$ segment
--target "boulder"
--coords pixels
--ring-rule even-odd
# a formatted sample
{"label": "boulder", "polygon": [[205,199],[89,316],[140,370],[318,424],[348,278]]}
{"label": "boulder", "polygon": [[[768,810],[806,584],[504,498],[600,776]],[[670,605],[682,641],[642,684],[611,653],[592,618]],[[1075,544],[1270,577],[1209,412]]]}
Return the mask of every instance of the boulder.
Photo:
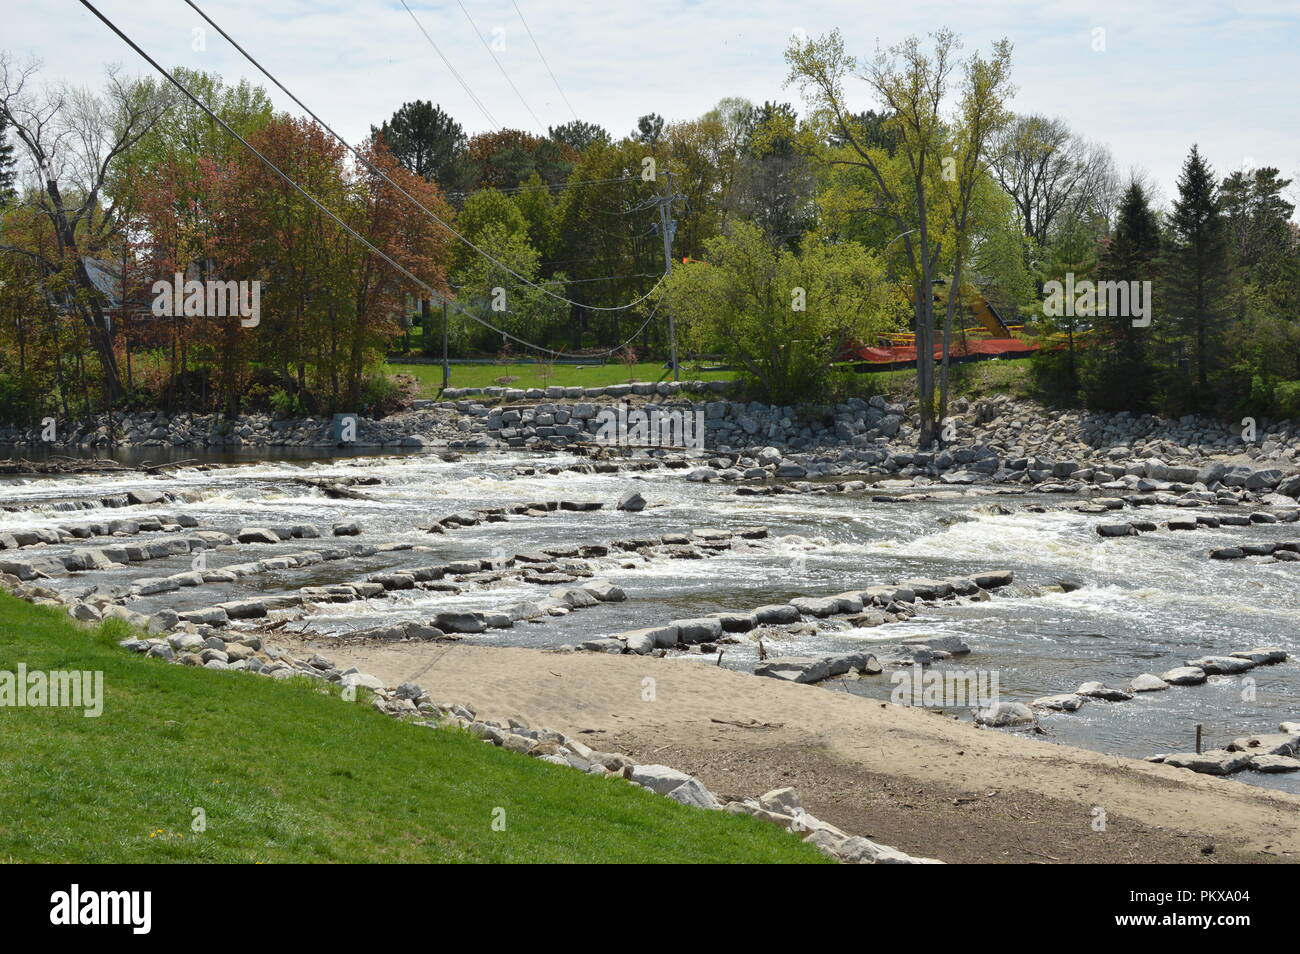
{"label": "boulder", "polygon": [[658,648],[666,648],[677,645],[677,632],[675,627],[658,627],[631,631],[616,634],[615,638],[623,641],[628,651],[640,655],[648,655]]}
{"label": "boulder", "polygon": [[796,623],[800,620],[800,611],[791,604],[773,604],[758,607],[753,614],[758,624],[763,625],[776,625]]}
{"label": "boulder", "polygon": [[446,611],[436,614],[433,621],[435,627],[445,633],[483,633],[487,627],[482,613],[467,611]]}
{"label": "boulder", "polygon": [[1248,752],[1254,755],[1295,755],[1300,745],[1300,737],[1285,733],[1273,733],[1244,737],[1235,739],[1227,747],[1229,751],[1238,752]]}
{"label": "boulder", "polygon": [[755,675],[771,677],[798,683],[812,683],[824,680],[830,677],[830,667],[825,659],[818,657],[778,657],[759,663],[755,669]]}
{"label": "boulder", "polygon": [[[846,611],[841,609],[841,600],[837,597],[796,597],[788,604],[801,614],[820,618],[837,614]],[[859,612],[861,607],[859,602]]]}
{"label": "boulder", "polygon": [[1170,684],[1162,678],[1152,674],[1145,673],[1133,678],[1128,685],[1128,690],[1133,693],[1157,691],[1168,689]]}
{"label": "boulder", "polygon": [[1126,701],[1132,699],[1133,694],[1129,691],[1107,687],[1102,682],[1093,681],[1084,683],[1076,690],[1076,694],[1108,701]]}
{"label": "boulder", "polygon": [[649,789],[657,794],[666,795],[674,789],[694,779],[692,776],[667,766],[656,764],[638,765],[633,768],[628,776],[630,780]]}
{"label": "boulder", "polygon": [[758,625],[755,613],[731,612],[720,612],[711,614],[719,620],[724,632],[749,632]]}
{"label": "boulder", "polygon": [[1215,775],[1227,775],[1245,768],[1251,761],[1254,756],[1248,753],[1232,752],[1225,750],[1210,750],[1202,753],[1181,753],[1166,755],[1163,760],[1163,764],[1189,769],[1196,772]]}
{"label": "boulder", "polygon": [[633,512],[638,512],[644,509],[646,505],[646,500],[639,492],[632,492],[623,496],[619,501],[617,505],[618,510]]}
{"label": "boulder", "polygon": [[1114,523],[1110,524],[1099,524],[1096,529],[1098,534],[1103,537],[1124,537],[1134,535],[1137,533],[1136,529],[1127,523]]}
{"label": "boulder", "polygon": [[1288,658],[1287,651],[1277,647],[1262,647],[1244,651],[1234,652],[1229,656],[1248,660],[1258,665],[1268,665],[1283,662]]}
{"label": "boulder", "polygon": [[1183,686],[1188,685],[1197,685],[1205,682],[1207,677],[1206,671],[1196,666],[1180,666],[1161,674],[1159,678],[1171,685]]}
{"label": "boulder", "polygon": [[979,710],[975,714],[975,720],[978,724],[994,727],[1008,727],[1032,723],[1036,721],[1033,711],[1028,705],[1016,702],[997,702],[990,706]]}
{"label": "boulder", "polygon": [[1236,674],[1255,668],[1258,664],[1252,660],[1229,656],[1205,656],[1197,659],[1188,660],[1185,665],[1199,668],[1209,675],[1228,674]]}
{"label": "boulder", "polygon": [[275,544],[280,542],[280,537],[270,529],[259,527],[245,527],[238,532],[237,537],[238,542],[243,543]]}
{"label": "boulder", "polygon": [[1285,755],[1272,755],[1266,754],[1253,756],[1248,767],[1252,770],[1267,773],[1275,773],[1300,771],[1300,759]]}
{"label": "boulder", "polygon": [[1084,697],[1074,694],[1067,693],[1037,698],[1030,704],[1034,708],[1065,712],[1073,712],[1081,708],[1086,701]]}
{"label": "boulder", "polygon": [[626,600],[626,594],[621,588],[606,580],[593,580],[582,585],[581,589],[588,593],[600,602],[620,602]]}
{"label": "boulder", "polygon": [[715,617],[704,617],[672,621],[669,626],[677,629],[680,642],[688,644],[695,644],[703,642],[711,642],[719,638],[723,633],[721,621]]}
{"label": "boulder", "polygon": [[763,809],[778,815],[793,816],[802,810],[801,801],[795,789],[791,787],[785,787],[770,791],[759,797],[758,802]]}
{"label": "boulder", "polygon": [[903,645],[914,645],[949,653],[954,656],[969,654],[971,650],[965,642],[955,635],[937,635],[933,636],[921,636],[909,637],[902,640]]}

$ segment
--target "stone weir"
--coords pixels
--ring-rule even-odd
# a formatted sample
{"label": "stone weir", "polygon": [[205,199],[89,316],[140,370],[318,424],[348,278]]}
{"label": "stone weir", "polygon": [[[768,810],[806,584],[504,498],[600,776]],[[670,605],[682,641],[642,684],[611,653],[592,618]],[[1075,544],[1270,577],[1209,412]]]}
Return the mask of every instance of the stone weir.
{"label": "stone weir", "polygon": [[[856,627],[874,627],[912,616],[910,606],[920,600],[941,600],[965,597],[988,599],[988,592],[1011,584],[1014,576],[1010,570],[993,570],[966,577],[943,579],[913,578],[894,585],[878,585],[828,596],[801,596],[782,604],[765,605],[748,612],[724,612],[701,617],[674,620],[660,626],[611,634],[592,648],[643,654],[698,645],[711,646],[728,634],[751,632],[759,627],[797,624],[810,619],[842,618]],[[775,666],[763,674],[805,682],[814,681],[822,669],[811,659],[801,670],[799,665]],[[953,650],[913,643],[905,662],[928,661],[969,649]]]}

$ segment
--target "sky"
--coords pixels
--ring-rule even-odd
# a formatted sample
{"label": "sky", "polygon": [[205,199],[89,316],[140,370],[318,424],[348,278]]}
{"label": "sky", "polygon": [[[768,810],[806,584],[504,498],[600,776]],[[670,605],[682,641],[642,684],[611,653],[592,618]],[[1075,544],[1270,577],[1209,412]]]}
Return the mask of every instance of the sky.
{"label": "sky", "polygon": [[[877,49],[946,25],[962,36],[965,52],[984,51],[999,37],[1013,41],[1014,110],[1062,117],[1078,134],[1109,146],[1120,171],[1143,170],[1166,201],[1174,195],[1179,168],[1194,141],[1220,175],[1237,168],[1272,165],[1300,181],[1300,0],[1036,0],[906,0],[887,4],[827,0],[480,0],[405,0],[472,94],[456,79],[399,0],[195,0],[206,12],[345,138],[356,143],[405,101],[420,98],[437,102],[471,133],[507,126],[537,132],[577,117],[603,125],[618,137],[631,131],[639,115],[656,111],[671,121],[697,117],[725,96],[799,103],[798,89],[785,86],[784,51],[792,35],[814,36],[839,27],[849,52],[866,59]],[[38,57],[47,79],[96,86],[109,62],[141,74],[151,69],[76,0],[7,1],[2,48],[18,58]],[[98,8],[165,66],[185,66],[270,84],[181,0],[93,0]],[[875,106],[864,83],[852,80],[845,89],[855,110]],[[274,90],[276,106],[297,113],[294,103]]]}

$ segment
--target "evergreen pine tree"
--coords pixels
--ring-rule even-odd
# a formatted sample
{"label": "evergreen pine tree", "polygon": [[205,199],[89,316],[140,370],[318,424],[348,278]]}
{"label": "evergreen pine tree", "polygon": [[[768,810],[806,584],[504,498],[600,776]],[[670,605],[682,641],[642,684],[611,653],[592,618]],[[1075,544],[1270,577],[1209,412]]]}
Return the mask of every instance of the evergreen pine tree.
{"label": "evergreen pine tree", "polygon": [[[1110,410],[1128,410],[1137,414],[1147,410],[1155,389],[1154,372],[1148,356],[1149,328],[1134,325],[1132,315],[1099,315],[1094,319],[1091,340],[1084,367],[1083,390],[1090,406]],[[1101,281],[1129,282],[1154,281],[1160,247],[1159,225],[1141,185],[1134,182],[1124,193],[1113,234],[1100,257],[1098,272]]]}
{"label": "evergreen pine tree", "polygon": [[1166,311],[1178,338],[1189,343],[1191,353],[1195,356],[1198,405],[1204,407],[1208,399],[1210,375],[1220,367],[1223,351],[1223,326],[1227,310],[1229,269],[1227,235],[1218,200],[1215,176],[1194,145],[1183,166],[1178,182],[1179,193],[1169,223],[1169,241],[1164,253],[1162,291],[1162,310]]}

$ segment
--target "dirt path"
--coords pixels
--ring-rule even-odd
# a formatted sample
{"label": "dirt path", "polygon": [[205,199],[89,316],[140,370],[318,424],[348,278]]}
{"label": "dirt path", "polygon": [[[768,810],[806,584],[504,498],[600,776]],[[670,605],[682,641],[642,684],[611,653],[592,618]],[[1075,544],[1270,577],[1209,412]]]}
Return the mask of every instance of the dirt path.
{"label": "dirt path", "polygon": [[[929,711],[892,705],[819,686],[794,685],[721,669],[708,662],[460,645],[407,643],[327,651],[337,664],[375,674],[391,685],[416,681],[442,702],[470,702],[483,719],[517,718],[578,736],[594,748],[619,751],[695,773],[715,792],[752,796],[782,785],[794,785],[812,815],[906,851],[952,862],[1200,862],[1300,860],[1300,797],[1164,766],[1067,747],[970,725]],[[1093,830],[1097,809],[1105,812],[1105,832]]]}

